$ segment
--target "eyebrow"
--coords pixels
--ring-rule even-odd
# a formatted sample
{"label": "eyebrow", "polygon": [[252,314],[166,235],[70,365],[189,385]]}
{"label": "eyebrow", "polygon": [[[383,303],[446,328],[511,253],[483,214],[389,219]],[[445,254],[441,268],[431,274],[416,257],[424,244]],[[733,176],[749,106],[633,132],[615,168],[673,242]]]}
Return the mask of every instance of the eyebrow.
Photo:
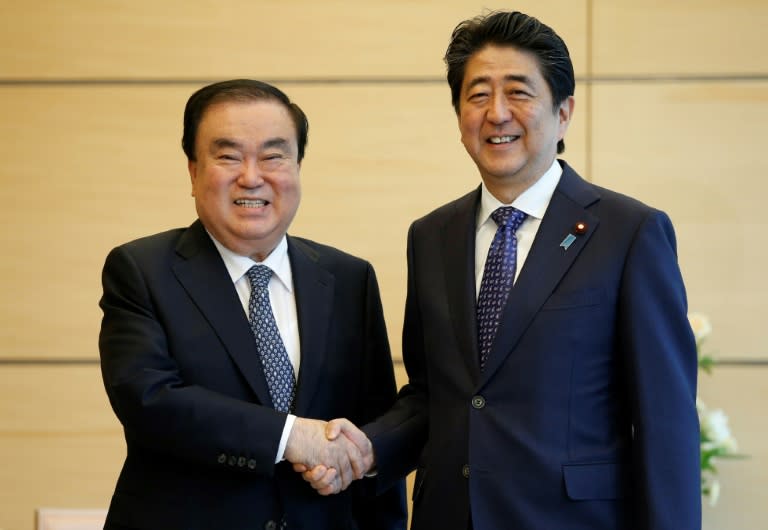
{"label": "eyebrow", "polygon": [[[286,151],[290,151],[290,142],[286,139],[281,137],[269,138],[263,142],[259,146],[261,150],[273,148],[281,149]],[[230,138],[217,138],[212,141],[213,148],[231,148],[241,150],[243,149],[243,144]]]}
{"label": "eyebrow", "polygon": [[265,141],[260,145],[261,149],[265,149],[276,148],[286,151],[290,151],[290,143],[287,139],[280,137],[275,137],[277,138],[272,138]]}
{"label": "eyebrow", "polygon": [[[507,82],[513,81],[514,82],[519,82],[525,84],[526,86],[533,87],[533,84],[530,77],[525,75],[509,74],[504,76],[504,81]],[[471,80],[467,86],[467,90],[468,90],[480,84],[492,82],[489,76],[480,76]]]}
{"label": "eyebrow", "polygon": [[243,146],[238,142],[228,138],[218,138],[213,140],[211,144],[215,148],[230,148],[239,149]]}

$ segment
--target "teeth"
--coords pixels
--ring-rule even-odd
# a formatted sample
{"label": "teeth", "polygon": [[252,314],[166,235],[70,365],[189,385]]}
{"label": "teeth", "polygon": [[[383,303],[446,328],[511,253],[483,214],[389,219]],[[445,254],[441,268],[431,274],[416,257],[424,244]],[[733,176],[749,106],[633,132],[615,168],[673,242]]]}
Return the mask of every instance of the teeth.
{"label": "teeth", "polygon": [[234,201],[236,205],[252,208],[264,206],[268,203],[264,200],[260,199],[250,200],[242,199],[238,199]]}
{"label": "teeth", "polygon": [[513,136],[495,136],[489,138],[489,141],[494,144],[508,143],[513,141],[515,137]]}

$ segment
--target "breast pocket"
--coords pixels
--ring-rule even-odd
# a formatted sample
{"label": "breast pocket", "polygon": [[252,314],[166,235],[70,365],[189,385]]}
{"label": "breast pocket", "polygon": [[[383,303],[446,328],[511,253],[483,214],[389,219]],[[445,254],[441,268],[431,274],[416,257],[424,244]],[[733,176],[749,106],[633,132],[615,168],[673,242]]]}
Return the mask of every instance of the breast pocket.
{"label": "breast pocket", "polygon": [[605,290],[596,286],[595,288],[581,289],[573,291],[557,292],[553,293],[547,300],[543,306],[541,311],[566,310],[599,305],[605,302]]}

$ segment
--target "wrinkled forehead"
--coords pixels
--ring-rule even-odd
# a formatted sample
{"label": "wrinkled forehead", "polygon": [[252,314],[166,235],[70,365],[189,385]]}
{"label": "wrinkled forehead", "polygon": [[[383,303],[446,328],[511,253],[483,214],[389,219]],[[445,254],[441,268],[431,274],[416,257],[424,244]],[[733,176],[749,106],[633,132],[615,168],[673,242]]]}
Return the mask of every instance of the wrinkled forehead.
{"label": "wrinkled forehead", "polygon": [[297,132],[291,115],[286,107],[279,101],[263,99],[261,100],[235,101],[223,101],[207,107],[201,118],[197,138],[196,147],[206,149],[212,144],[220,146],[249,145],[263,145],[269,141],[271,148],[278,144],[295,152],[297,145]]}

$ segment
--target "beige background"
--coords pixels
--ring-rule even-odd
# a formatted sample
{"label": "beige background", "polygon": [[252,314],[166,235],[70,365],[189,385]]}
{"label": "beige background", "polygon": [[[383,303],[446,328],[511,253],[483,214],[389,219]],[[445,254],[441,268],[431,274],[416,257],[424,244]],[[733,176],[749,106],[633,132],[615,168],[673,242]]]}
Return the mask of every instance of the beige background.
{"label": "beige background", "polygon": [[[302,172],[305,199],[290,232],[325,241],[371,260],[379,276],[393,351],[398,359],[405,276],[405,235],[409,221],[476,186],[478,175],[459,142],[441,58],[454,24],[494,4],[456,0],[317,1],[313,0],[206,1],[0,0],[0,323],[0,530],[32,530],[36,507],[105,508],[125,451],[119,426],[108,407],[96,362],[101,268],[108,249],[131,238],[191,223],[194,212],[180,141],[183,106],[191,92],[210,81],[251,76],[276,83],[304,108],[310,118],[310,142]],[[687,282],[691,309],[709,314],[715,328],[707,348],[726,364],[700,380],[700,394],[709,406],[725,408],[742,449],[751,458],[721,463],[722,496],[716,508],[705,507],[705,529],[751,530],[762,527],[768,516],[763,487],[768,479],[768,426],[760,407],[768,398],[767,284],[763,272],[767,256],[765,206],[767,163],[761,155],[768,116],[768,4],[763,0],[656,0],[525,0],[513,5],[551,24],[569,44],[578,77],[576,115],[567,139],[566,160],[591,181],[635,196],[669,212],[677,228],[680,262]]]}

